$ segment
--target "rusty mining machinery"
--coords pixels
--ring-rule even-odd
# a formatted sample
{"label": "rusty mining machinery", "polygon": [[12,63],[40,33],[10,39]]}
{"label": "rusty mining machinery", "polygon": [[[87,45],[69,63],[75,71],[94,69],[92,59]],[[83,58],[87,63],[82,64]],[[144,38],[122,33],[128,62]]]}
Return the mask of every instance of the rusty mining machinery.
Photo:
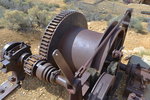
{"label": "rusty mining machinery", "polygon": [[5,45],[2,51],[1,60],[2,66],[1,70],[6,73],[8,72],[12,72],[12,76],[9,77],[7,81],[0,85],[0,99],[3,99],[15,89],[20,86],[20,83],[25,79],[25,73],[31,76],[35,76],[41,80],[44,80],[50,83],[56,83],[66,88],[69,94],[69,100],[119,100],[115,93],[119,86],[122,73],[125,72],[127,76],[126,86],[122,95],[122,99],[129,100],[144,100],[145,96],[145,91],[147,87],[150,80],[150,72],[149,68],[140,58],[136,56],[132,56],[129,60],[128,64],[121,63],[123,45],[128,28],[130,21],[132,13],[132,9],[128,9],[120,21],[115,21],[105,30],[104,34],[88,30],[87,22],[85,18],[81,13],[71,10],[64,11],[56,16],[48,25],[44,34],[41,41],[40,45],[39,54],[35,55],[32,55],[30,48],[31,47],[23,42],[12,42]]}

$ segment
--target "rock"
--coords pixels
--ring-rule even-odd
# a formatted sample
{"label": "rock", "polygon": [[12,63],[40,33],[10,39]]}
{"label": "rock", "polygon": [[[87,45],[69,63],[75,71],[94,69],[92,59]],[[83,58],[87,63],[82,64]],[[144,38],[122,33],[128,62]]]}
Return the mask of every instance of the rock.
{"label": "rock", "polygon": [[24,95],[27,93],[23,92],[21,93]]}
{"label": "rock", "polygon": [[88,26],[92,23],[88,22]]}
{"label": "rock", "polygon": [[142,56],[143,61],[149,65],[150,67],[150,56],[144,55],[143,54],[143,58]]}
{"label": "rock", "polygon": [[127,50],[123,49],[122,52],[127,53]]}
{"label": "rock", "polygon": [[144,47],[137,47],[133,49],[133,53],[139,53],[146,50]]}
{"label": "rock", "polygon": [[143,55],[143,58],[148,60],[149,62],[150,60],[150,56],[146,55]]}
{"label": "rock", "polygon": [[132,54],[133,52],[133,50],[128,50],[128,53]]}
{"label": "rock", "polygon": [[123,54],[126,55],[132,55],[133,51],[134,50],[122,50]]}

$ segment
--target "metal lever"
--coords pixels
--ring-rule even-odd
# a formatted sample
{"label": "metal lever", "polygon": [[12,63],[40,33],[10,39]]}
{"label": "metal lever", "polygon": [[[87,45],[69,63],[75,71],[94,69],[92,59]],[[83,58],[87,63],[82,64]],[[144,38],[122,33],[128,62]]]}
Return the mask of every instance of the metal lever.
{"label": "metal lever", "polygon": [[63,56],[57,48],[53,53],[53,57],[56,63],[61,70],[64,75],[67,79],[70,85],[72,85],[73,80],[74,76],[73,72],[72,71],[69,66],[65,60]]}

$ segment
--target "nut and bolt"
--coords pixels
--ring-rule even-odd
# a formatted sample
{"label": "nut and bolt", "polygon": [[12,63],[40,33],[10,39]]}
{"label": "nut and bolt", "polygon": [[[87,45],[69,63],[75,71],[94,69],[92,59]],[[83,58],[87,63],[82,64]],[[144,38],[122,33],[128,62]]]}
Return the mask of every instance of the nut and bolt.
{"label": "nut and bolt", "polygon": [[6,91],[4,89],[0,89],[0,93],[4,93]]}
{"label": "nut and bolt", "polygon": [[16,81],[16,78],[15,77],[11,77],[10,79],[9,77],[9,81],[14,82]]}

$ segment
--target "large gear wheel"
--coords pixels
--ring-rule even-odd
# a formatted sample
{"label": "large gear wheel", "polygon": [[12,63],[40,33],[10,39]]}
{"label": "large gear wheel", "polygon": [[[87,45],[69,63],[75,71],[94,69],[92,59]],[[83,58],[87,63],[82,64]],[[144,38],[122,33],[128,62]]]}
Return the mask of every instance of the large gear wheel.
{"label": "large gear wheel", "polygon": [[87,22],[85,16],[80,13],[73,10],[66,10],[68,11],[64,11],[56,16],[48,25],[44,34],[41,41],[39,52],[40,55],[48,61],[49,61],[53,64],[54,64],[54,60],[52,59],[52,55],[53,51],[57,48],[59,42],[66,32],[75,27],[79,27],[87,29]]}
{"label": "large gear wheel", "polygon": [[[105,38],[112,30],[118,23],[119,22],[113,22],[105,33],[107,34],[103,34],[91,31],[92,30],[88,30],[87,23],[86,19],[83,14],[80,13],[73,10],[66,10],[68,11],[64,11],[56,16],[49,24],[47,27],[45,32],[42,38],[40,47],[39,54],[54,66],[56,66],[55,62],[52,56],[54,50],[59,49],[59,51],[60,51],[71,68],[73,72],[76,72],[81,66],[85,64],[88,59],[92,56],[97,48]],[[110,52],[111,53],[110,47],[112,47],[114,40],[118,35],[116,36],[112,35],[111,37],[111,41],[106,43],[105,42],[105,46],[103,46],[103,50],[100,50],[99,54],[100,54],[102,61],[101,59],[101,68],[100,66],[99,68],[99,64],[95,64],[92,66],[97,66],[97,69],[100,68],[99,70],[101,70],[104,62],[107,56],[107,53],[103,55],[104,51]],[[123,35],[124,37],[124,32],[118,30],[123,30],[117,27],[114,33],[121,34],[121,39]],[[123,42],[122,42],[115,48],[120,48]],[[119,32],[119,33],[116,32],[120,31]],[[86,54],[87,52],[88,54],[88,55]],[[100,62],[100,61],[98,61],[96,62]]]}

